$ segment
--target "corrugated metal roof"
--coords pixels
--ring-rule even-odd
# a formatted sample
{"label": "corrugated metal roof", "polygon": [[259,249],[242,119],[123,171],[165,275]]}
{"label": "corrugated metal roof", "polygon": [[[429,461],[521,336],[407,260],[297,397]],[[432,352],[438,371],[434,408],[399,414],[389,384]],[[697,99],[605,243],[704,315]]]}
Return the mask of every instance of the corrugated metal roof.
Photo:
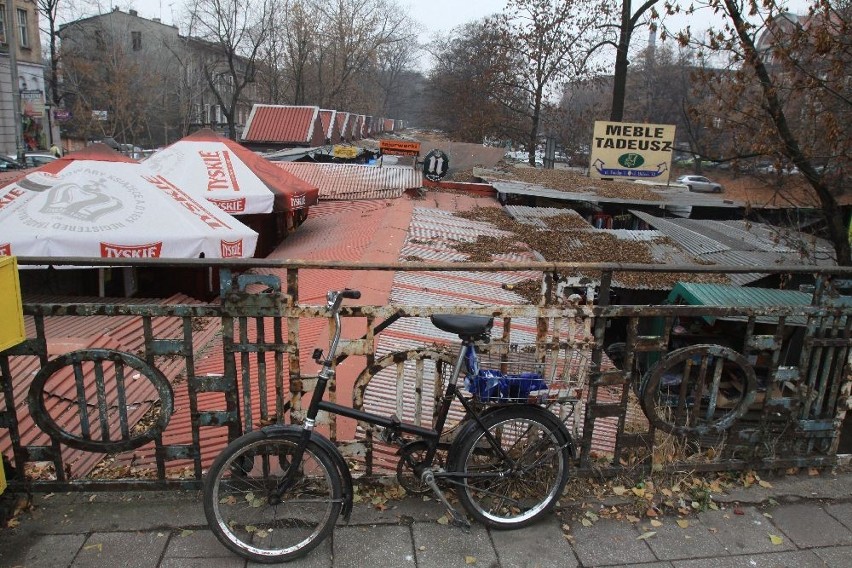
{"label": "corrugated metal roof", "polygon": [[338,128],[342,138],[347,141],[351,140],[353,127],[350,120],[351,114],[343,111],[336,111],[336,120]]}
{"label": "corrugated metal roof", "polygon": [[659,217],[637,210],[629,211],[635,216],[656,228],[677,242],[684,249],[690,253],[697,256],[703,254],[730,250],[730,247],[723,244],[712,238],[695,231],[676,222],[672,219],[667,219]]}
{"label": "corrugated metal roof", "polygon": [[[830,266],[835,265],[833,250],[826,241],[799,232],[779,229],[765,224],[742,221],[722,221],[679,219],[664,219],[638,211],[630,212],[658,229],[699,260],[720,265],[759,267],[770,267],[780,265],[797,265]],[[766,275],[758,273],[728,274],[732,284],[745,285],[761,279]],[[810,243],[801,250],[793,246],[785,246],[782,242]]]}
{"label": "corrugated metal roof", "polygon": [[[667,303],[700,306],[722,306],[758,308],[762,307],[783,306],[790,307],[811,305],[812,301],[812,294],[791,290],[765,289],[761,288],[692,283],[678,283],[667,298]],[[831,305],[852,305],[852,297],[842,297],[828,300]],[[788,325],[806,325],[806,317],[790,317],[785,320]],[[760,316],[755,319],[760,323],[778,324],[778,317]],[[733,321],[748,321],[747,316],[729,316],[718,319]],[[716,318],[705,315],[705,320],[712,324]]]}
{"label": "corrugated metal roof", "polygon": [[381,167],[353,164],[286,162],[274,162],[277,166],[302,179],[318,187],[320,191],[319,196],[320,200],[343,199],[382,199],[399,197],[407,189],[422,187],[422,171],[409,167],[385,166]]}
{"label": "corrugated metal roof", "polygon": [[319,113],[325,138],[330,141],[331,144],[335,144],[339,143],[341,138],[339,130],[337,126],[336,113],[338,111],[333,110],[321,109]]}
{"label": "corrugated metal roof", "polygon": [[692,207],[700,206],[722,208],[744,208],[746,203],[721,199],[698,193],[664,192],[651,187],[659,196],[658,200],[645,200],[604,197],[594,193],[569,192],[552,189],[529,183],[510,181],[503,179],[489,178],[487,171],[475,168],[473,175],[488,180],[499,194],[540,197],[563,201],[569,201],[589,203],[614,203],[628,205],[647,205],[652,204],[668,210],[673,214],[688,216]]}
{"label": "corrugated metal roof", "polygon": [[265,142],[311,144],[315,134],[314,127],[320,111],[319,107],[313,106],[295,106],[254,104],[248,119],[241,140],[248,142]]}
{"label": "corrugated metal roof", "polygon": [[577,212],[573,209],[567,208],[534,207],[514,205],[508,205],[503,208],[509,216],[520,222],[542,228],[549,228],[543,219],[564,215],[576,217],[577,221],[587,224],[591,229],[591,225]]}

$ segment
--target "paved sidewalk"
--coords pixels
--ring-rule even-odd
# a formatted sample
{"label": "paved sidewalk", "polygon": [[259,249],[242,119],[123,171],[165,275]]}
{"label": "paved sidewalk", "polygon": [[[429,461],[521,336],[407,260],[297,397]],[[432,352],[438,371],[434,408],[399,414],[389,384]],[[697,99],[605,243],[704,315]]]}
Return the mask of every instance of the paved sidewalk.
{"label": "paved sidewalk", "polygon": [[[534,526],[511,532],[491,531],[475,523],[470,533],[435,522],[445,513],[436,502],[413,497],[389,502],[385,512],[357,504],[350,524],[338,526],[333,536],[304,558],[286,565],[294,567],[489,567],[558,567],[635,566],[688,568],[852,566],[852,474],[826,475],[818,477],[789,477],[772,481],[772,488],[754,487],[713,498],[721,507],[689,518],[685,528],[678,525],[675,518],[661,517],[662,526],[653,528],[654,536],[638,538],[649,530],[647,520],[636,524],[602,518],[589,527],[571,521],[570,539],[564,536],[561,521],[554,515]],[[207,528],[198,492],[36,494],[33,510],[20,515],[18,528],[0,530],[0,566],[36,568],[80,567],[223,568],[247,566],[246,562],[223,548]]]}

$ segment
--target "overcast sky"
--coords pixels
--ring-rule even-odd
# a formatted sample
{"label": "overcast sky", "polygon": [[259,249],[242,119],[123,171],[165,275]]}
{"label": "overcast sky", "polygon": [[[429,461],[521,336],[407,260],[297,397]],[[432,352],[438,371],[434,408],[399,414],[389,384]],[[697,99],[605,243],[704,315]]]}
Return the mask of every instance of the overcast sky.
{"label": "overcast sky", "polygon": [[[419,24],[418,33],[421,42],[427,41],[434,32],[448,31],[455,27],[470,21],[501,11],[506,5],[506,0],[424,0],[418,1],[398,0],[399,5],[407,8],[407,13]],[[118,0],[101,2],[102,10],[107,11],[114,5],[126,12],[131,8],[137,10],[140,16],[150,19],[159,17],[165,24],[172,24],[179,20],[184,6],[189,0]],[[98,2],[94,2],[90,13],[97,13]]]}
{"label": "overcast sky", "polygon": [[[435,33],[446,32],[462,24],[502,11],[506,4],[506,0],[397,0],[400,6],[407,7],[407,13],[418,25],[417,33],[421,43],[427,43]],[[159,18],[166,24],[174,24],[180,21],[183,11],[183,6],[192,0],[88,0],[87,4],[91,6],[86,14],[74,14],[75,18],[84,15],[92,15],[98,13],[98,5],[103,12],[109,11],[112,6],[117,6],[125,12],[132,8],[138,11],[139,15],[148,19]],[[720,20],[706,10],[690,18],[683,16],[666,18],[667,25],[671,30],[683,28],[689,25],[694,32],[708,28],[712,24],[718,24]],[[642,49],[646,44],[649,32],[645,29],[638,29],[631,44],[632,49]],[[808,4],[808,0],[788,0],[791,11],[802,13]],[[79,7],[82,3],[71,2]]]}

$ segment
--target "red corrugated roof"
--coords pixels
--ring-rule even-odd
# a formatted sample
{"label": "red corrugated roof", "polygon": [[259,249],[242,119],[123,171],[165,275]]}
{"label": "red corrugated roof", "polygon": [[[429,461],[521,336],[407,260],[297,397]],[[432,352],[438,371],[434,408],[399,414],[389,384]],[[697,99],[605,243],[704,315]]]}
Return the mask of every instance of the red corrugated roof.
{"label": "red corrugated roof", "polygon": [[336,116],[337,111],[324,109],[320,109],[319,113],[325,138],[330,144],[338,144],[341,140],[340,129],[338,128]]}
{"label": "red corrugated roof", "polygon": [[[313,106],[294,106],[254,104],[251,113],[245,127],[242,139],[247,142],[271,142],[287,144],[316,145],[321,144],[313,144],[316,138],[315,127],[319,122],[319,107]],[[322,137],[322,131],[318,134]]]}
{"label": "red corrugated roof", "polygon": [[350,119],[351,114],[347,112],[337,111],[336,115],[336,119],[339,131],[343,140],[351,140],[352,136],[353,125]]}

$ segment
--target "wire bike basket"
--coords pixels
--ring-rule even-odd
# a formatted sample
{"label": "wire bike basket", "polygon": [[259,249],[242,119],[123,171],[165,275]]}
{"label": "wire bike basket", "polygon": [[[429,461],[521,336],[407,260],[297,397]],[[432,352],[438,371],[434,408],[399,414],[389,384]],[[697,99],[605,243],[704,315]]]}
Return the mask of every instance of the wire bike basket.
{"label": "wire bike basket", "polygon": [[554,344],[516,343],[504,344],[496,343],[477,347],[476,354],[470,351],[466,354],[467,368],[464,383],[465,388],[477,402],[485,404],[529,403],[547,406],[560,403],[573,403],[580,399],[589,373],[589,360],[587,355],[573,347]]}

